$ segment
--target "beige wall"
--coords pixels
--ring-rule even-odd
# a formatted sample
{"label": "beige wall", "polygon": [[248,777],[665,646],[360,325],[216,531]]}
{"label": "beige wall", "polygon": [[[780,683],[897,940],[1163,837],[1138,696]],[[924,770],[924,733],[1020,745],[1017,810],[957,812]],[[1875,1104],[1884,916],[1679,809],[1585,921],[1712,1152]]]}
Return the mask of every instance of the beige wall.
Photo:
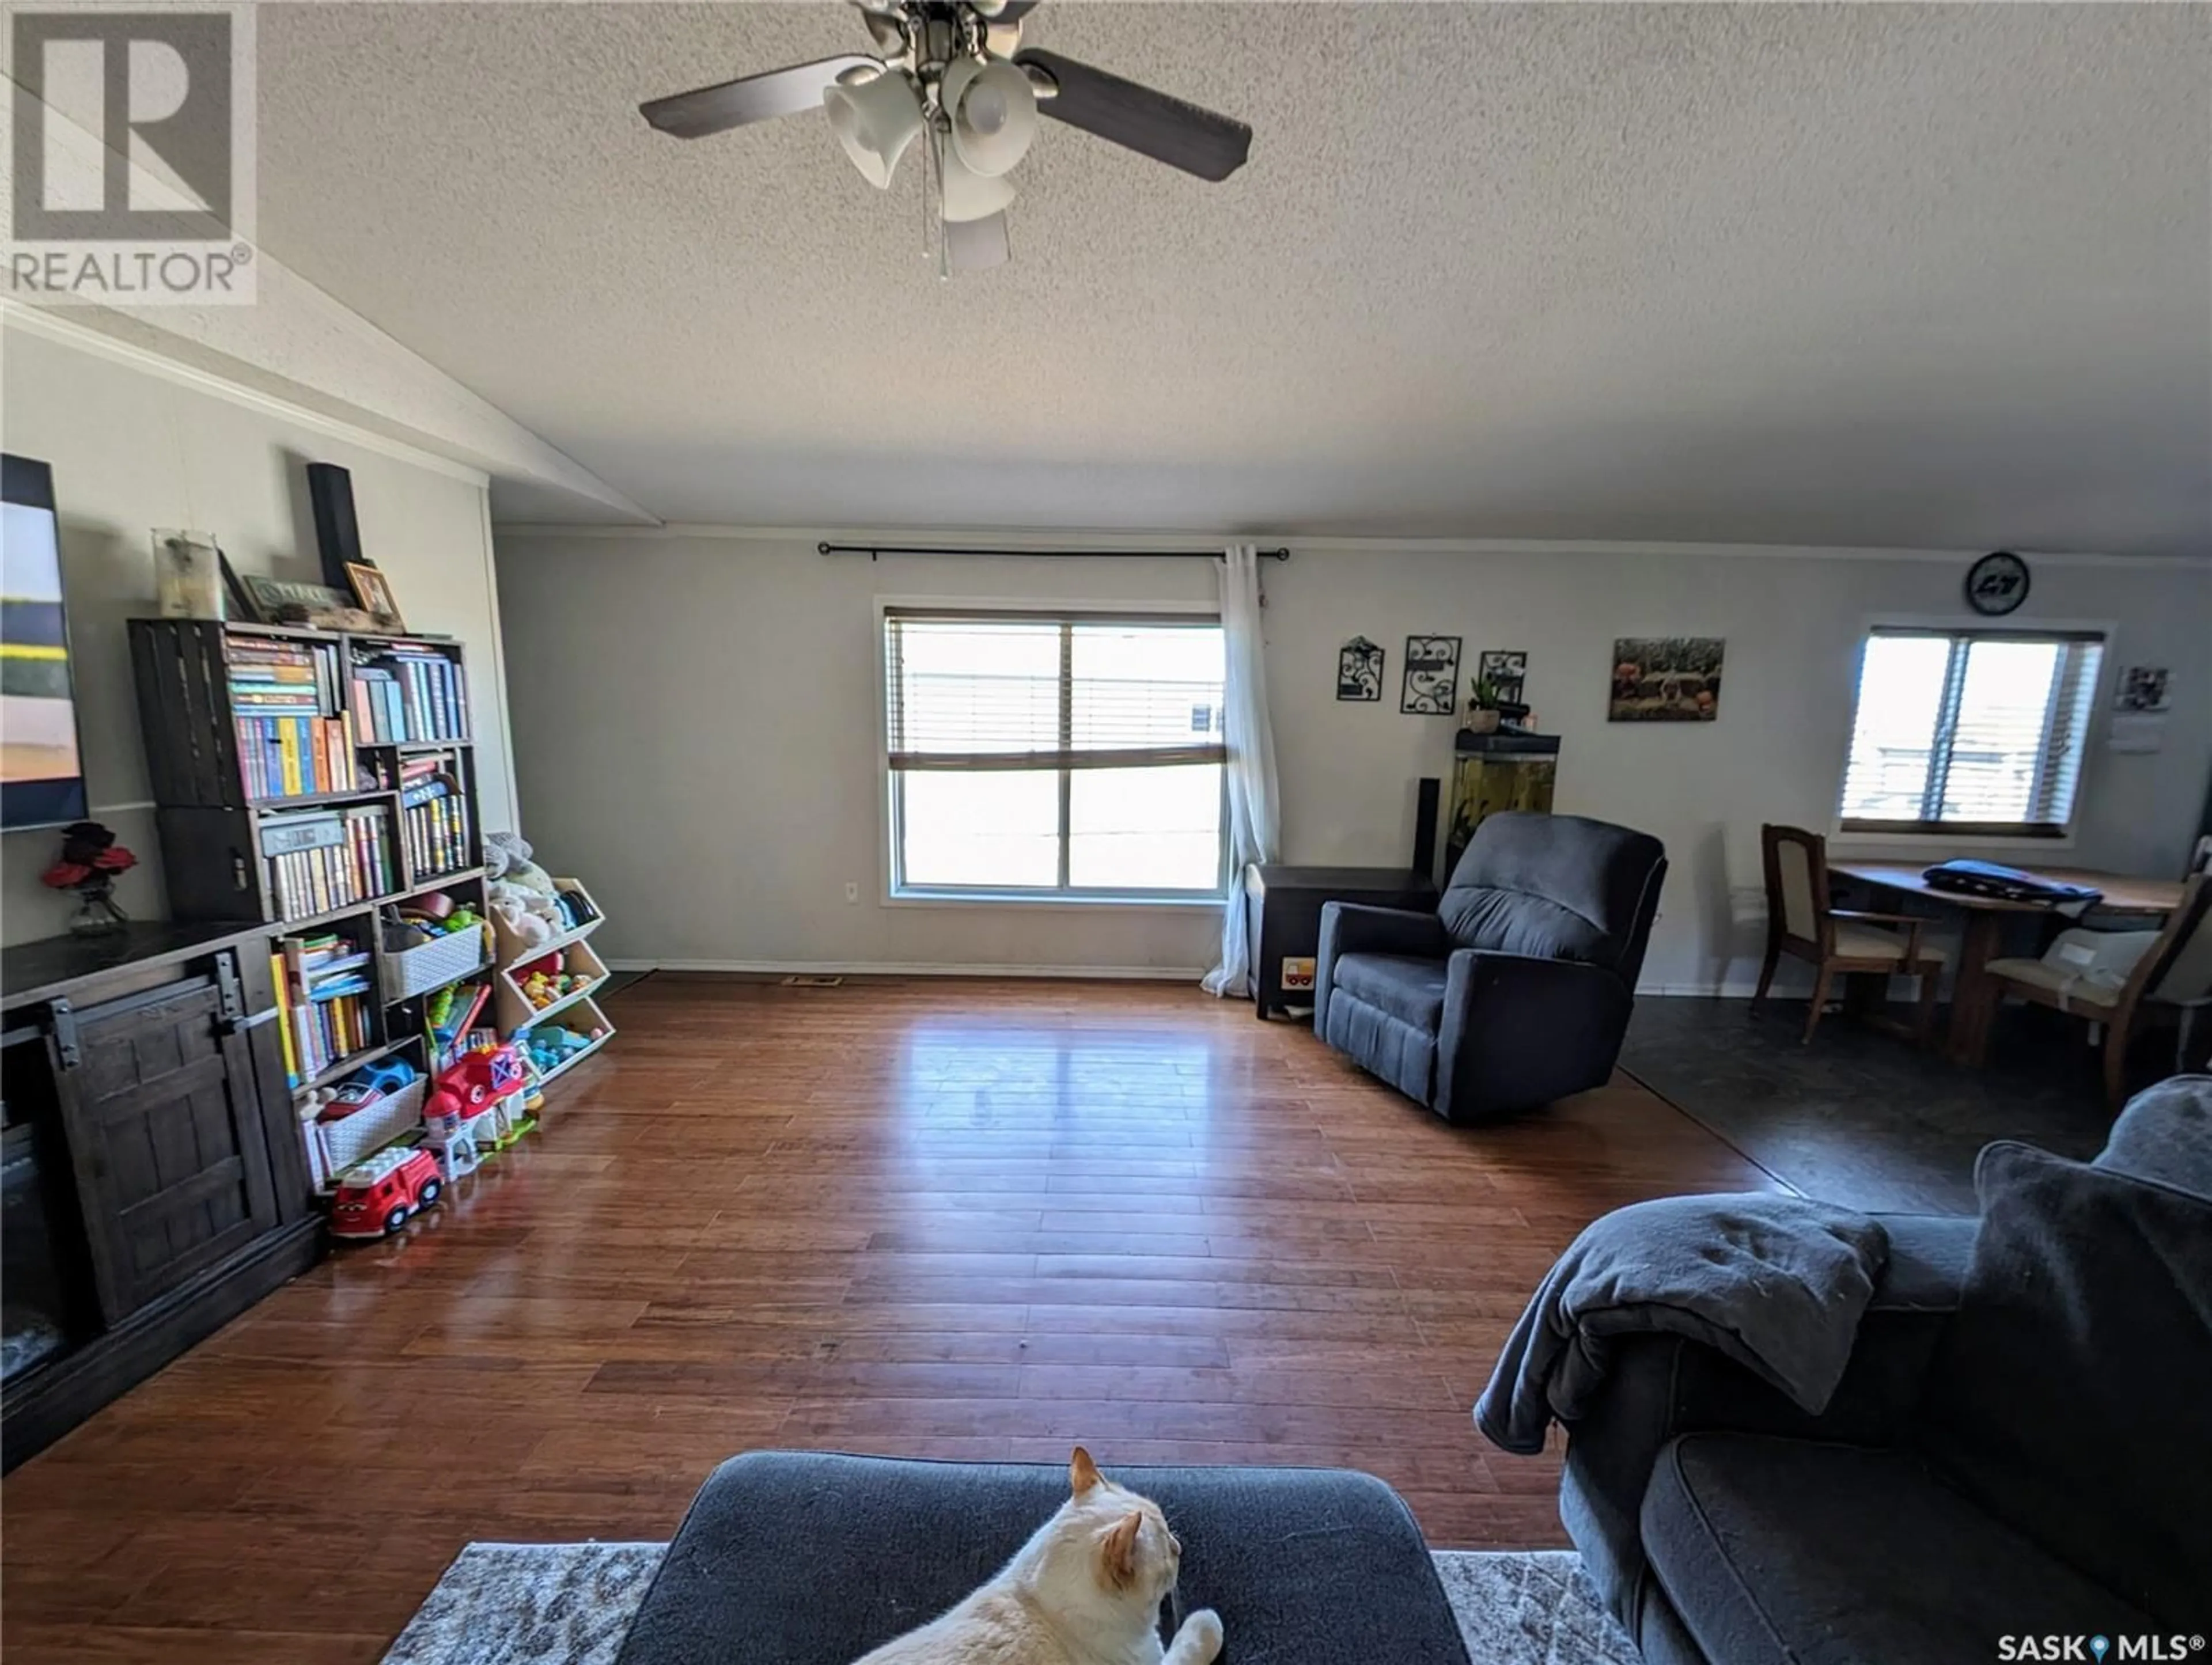
{"label": "beige wall", "polygon": [[[479,770],[486,827],[511,824],[514,793],[483,476],[356,434],[206,378],[103,344],[55,339],[48,325],[22,325],[12,313],[0,334],[0,444],[52,465],[59,513],[84,757],[94,817],[109,823],[146,865],[125,878],[118,896],[136,917],[158,917],[165,906],[124,621],[155,611],[149,532],[158,526],[213,532],[236,569],[320,580],[303,468],[308,460],[333,461],[350,470],[365,550],[385,569],[410,626],[457,636],[467,646],[477,706]],[[11,833],[0,842],[0,935],[11,943],[52,933],[65,923],[70,906],[36,882],[56,846],[51,831]]]}
{"label": "beige wall", "polygon": [[[1212,568],[1199,562],[823,558],[809,536],[599,536],[514,531],[498,537],[524,826],[556,870],[583,875],[609,911],[605,951],[639,961],[757,965],[997,965],[1187,969],[1206,963],[1217,933],[1211,915],[1077,908],[884,904],[875,623],[878,597],[1188,603],[1213,594]],[[1814,551],[1591,553],[1568,548],[1297,547],[1289,564],[1267,568],[1268,666],[1289,860],[1395,864],[1410,851],[1415,779],[1449,769],[1453,720],[1401,715],[1395,684],[1408,631],[1462,635],[1467,649],[1518,647],[1530,653],[1528,696],[1547,730],[1564,735],[1558,807],[1644,827],[1666,841],[1673,865],[1647,969],[1647,986],[1699,988],[1742,981],[1759,927],[1757,828],[1764,819],[1830,825],[1848,734],[1854,653],[1871,618],[1960,619],[1964,560]],[[2075,863],[2177,872],[2197,823],[2212,753],[2212,567],[2045,560],[2019,623],[2093,622],[2112,627],[2107,664],[2160,663],[2173,669],[2175,708],[2160,755],[2114,756],[2104,745],[2108,711],[2095,721]],[[1607,675],[1618,635],[1718,634],[1729,641],[1720,720],[1706,726],[1608,725]],[[1334,700],[1335,650],[1355,634],[1386,645],[1391,693],[1379,706]]]}

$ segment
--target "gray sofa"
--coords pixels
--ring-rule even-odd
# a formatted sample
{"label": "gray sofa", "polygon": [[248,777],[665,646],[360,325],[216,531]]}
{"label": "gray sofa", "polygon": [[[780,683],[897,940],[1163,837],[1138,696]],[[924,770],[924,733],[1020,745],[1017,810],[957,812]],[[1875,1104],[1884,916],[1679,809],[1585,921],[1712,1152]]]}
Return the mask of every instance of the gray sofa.
{"label": "gray sofa", "polygon": [[2212,1078],[2165,1082],[2134,1100],[2094,1164],[2075,1164],[2015,1144],[1990,1145],[1979,1163],[1980,1219],[1887,1217],[1891,1253],[1837,1394],[1820,1415],[1807,1415],[1759,1378],[1698,1343],[1662,1334],[1621,1339],[1595,1405],[1570,1428],[1560,1512],[1601,1593],[1653,1665],[1822,1662],[1931,1665],[1999,1657],[2003,1637],[2107,1637],[2116,1658],[2183,1656],[2119,1652],[2121,1638],[2212,1633]]}
{"label": "gray sofa", "polygon": [[1667,866],[1662,845],[1650,836],[1585,817],[1502,811],[1480,823],[1433,914],[1332,902],[1323,907],[1313,999],[1315,1033],[1364,1068],[1455,1123],[1480,1122],[1514,1114],[1605,1083],[1618,1057]]}

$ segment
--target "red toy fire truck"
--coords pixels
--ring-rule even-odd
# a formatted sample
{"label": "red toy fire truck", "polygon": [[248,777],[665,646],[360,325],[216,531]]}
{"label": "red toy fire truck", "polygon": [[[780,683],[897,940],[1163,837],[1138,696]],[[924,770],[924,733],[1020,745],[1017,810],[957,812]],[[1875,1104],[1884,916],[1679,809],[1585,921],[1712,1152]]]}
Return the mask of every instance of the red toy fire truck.
{"label": "red toy fire truck", "polygon": [[396,1145],[380,1152],[344,1172],[334,1200],[331,1219],[331,1235],[344,1239],[375,1239],[398,1231],[409,1217],[435,1201],[442,1188],[439,1168],[430,1152],[418,1146]]}

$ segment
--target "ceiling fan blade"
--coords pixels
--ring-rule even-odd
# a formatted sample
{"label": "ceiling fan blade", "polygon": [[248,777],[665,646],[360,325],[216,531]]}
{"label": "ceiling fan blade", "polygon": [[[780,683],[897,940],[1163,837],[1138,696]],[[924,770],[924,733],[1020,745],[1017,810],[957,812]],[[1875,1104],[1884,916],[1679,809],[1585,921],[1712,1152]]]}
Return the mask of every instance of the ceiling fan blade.
{"label": "ceiling fan blade", "polygon": [[988,0],[973,0],[975,10],[993,24],[1006,24],[1016,23],[1041,3],[1042,0],[1002,0],[994,8]]}
{"label": "ceiling fan blade", "polygon": [[702,137],[742,125],[821,107],[823,92],[850,70],[882,67],[877,59],[857,54],[832,58],[688,91],[641,103],[639,111],[654,129],[684,139]]}
{"label": "ceiling fan blade", "polygon": [[1039,112],[1210,181],[1222,181],[1247,161],[1253,131],[1248,125],[1096,68],[1035,48],[1018,53],[1015,63],[1044,72],[1058,90],[1038,104]]}
{"label": "ceiling fan blade", "polygon": [[949,266],[954,271],[979,270],[1005,264],[1010,256],[1006,212],[1002,210],[976,221],[945,222],[943,227]]}

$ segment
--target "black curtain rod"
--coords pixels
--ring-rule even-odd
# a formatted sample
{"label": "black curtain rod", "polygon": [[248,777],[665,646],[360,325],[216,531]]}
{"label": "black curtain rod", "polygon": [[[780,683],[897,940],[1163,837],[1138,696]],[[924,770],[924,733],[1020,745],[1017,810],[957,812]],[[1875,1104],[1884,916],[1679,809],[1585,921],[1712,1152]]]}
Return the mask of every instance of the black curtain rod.
{"label": "black curtain rod", "polygon": [[[905,546],[822,543],[817,544],[817,552],[823,556],[866,554],[872,561],[885,556],[951,556],[1005,557],[1026,556],[1077,556],[1086,558],[1171,559],[1222,559],[1223,550],[1188,550],[986,548],[959,546]],[[1287,548],[1257,550],[1259,558],[1285,562],[1290,558]]]}

